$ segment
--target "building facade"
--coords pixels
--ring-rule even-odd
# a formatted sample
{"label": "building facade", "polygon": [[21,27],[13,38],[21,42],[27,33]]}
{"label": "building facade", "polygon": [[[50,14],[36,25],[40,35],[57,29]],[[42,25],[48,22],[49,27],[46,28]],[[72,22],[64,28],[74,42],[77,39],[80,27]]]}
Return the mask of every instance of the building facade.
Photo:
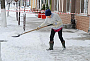
{"label": "building facade", "polygon": [[64,24],[70,24],[71,22],[72,17],[74,20],[75,18],[76,24],[76,28],[84,31],[88,32],[88,31],[90,27],[90,22],[89,24],[90,20],[88,14],[90,15],[90,0],[31,0],[31,8],[34,8],[38,10],[41,10],[43,4],[46,4],[48,1],[48,5],[50,9],[51,7],[51,11],[56,12],[69,13],[79,13],[77,14],[59,14]]}
{"label": "building facade", "polygon": [[[55,12],[69,13],[79,13],[75,15],[76,14],[59,14],[61,18],[62,19],[64,24],[70,24],[71,22],[72,17],[74,20],[75,18],[76,24],[76,28],[84,31],[88,32],[88,31],[90,27],[90,22],[89,24],[90,20],[88,14],[89,13],[90,13],[90,7],[89,9],[90,5],[90,0],[52,0],[52,6],[51,10]],[[90,14],[89,14],[89,15],[90,15]]]}
{"label": "building facade", "polygon": [[[70,8],[72,14],[73,13],[80,13],[73,16],[72,16],[71,14],[71,18],[74,17],[74,18],[76,21],[76,28],[84,31],[88,32],[89,28],[89,23],[88,10],[88,1],[90,0],[71,0],[71,10]],[[66,12],[67,12],[67,11],[66,10]]]}

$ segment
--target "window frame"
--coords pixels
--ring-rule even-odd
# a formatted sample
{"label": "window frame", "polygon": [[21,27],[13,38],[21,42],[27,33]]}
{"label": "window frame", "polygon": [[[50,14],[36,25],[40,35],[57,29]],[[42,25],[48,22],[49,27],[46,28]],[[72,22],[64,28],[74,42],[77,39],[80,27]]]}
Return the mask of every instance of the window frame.
{"label": "window frame", "polygon": [[56,11],[55,8],[55,2],[56,0],[54,0],[54,12],[58,12],[59,10],[59,0],[57,0],[57,4]]}
{"label": "window frame", "polygon": [[71,13],[71,0],[70,1],[69,7],[69,11],[67,11],[67,1],[69,0],[66,0],[66,13]]}
{"label": "window frame", "polygon": [[[84,0],[84,12],[83,13],[87,14],[88,12],[88,4],[89,3],[85,2],[89,0]],[[80,1],[80,14],[81,12],[81,0]],[[87,4],[87,5],[86,6],[86,4]],[[87,7],[87,8],[86,9],[86,7]]]}

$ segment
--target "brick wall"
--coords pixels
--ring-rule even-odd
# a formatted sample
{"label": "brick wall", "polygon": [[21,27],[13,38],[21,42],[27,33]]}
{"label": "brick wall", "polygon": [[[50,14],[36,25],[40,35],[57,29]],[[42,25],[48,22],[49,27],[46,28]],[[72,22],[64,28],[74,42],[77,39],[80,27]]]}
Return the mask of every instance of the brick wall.
{"label": "brick wall", "polygon": [[63,24],[70,24],[71,22],[71,15],[69,14],[59,14],[59,15],[62,20]]}
{"label": "brick wall", "polygon": [[76,26],[78,30],[79,29],[82,30],[86,32],[88,32],[89,26],[89,17],[85,16],[75,16],[75,18],[77,22]]}
{"label": "brick wall", "polygon": [[[89,17],[85,16],[79,16],[75,15],[76,24],[76,28],[80,30],[82,30],[86,32],[88,32],[89,26]],[[63,24],[70,24],[71,22],[71,15],[69,14],[59,14],[59,15],[62,20]]]}

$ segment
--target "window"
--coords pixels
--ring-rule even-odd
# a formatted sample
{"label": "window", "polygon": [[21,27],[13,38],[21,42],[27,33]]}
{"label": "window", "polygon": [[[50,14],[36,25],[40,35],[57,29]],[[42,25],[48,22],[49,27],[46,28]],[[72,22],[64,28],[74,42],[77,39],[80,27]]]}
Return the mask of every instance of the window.
{"label": "window", "polygon": [[88,0],[85,0],[84,3],[85,3],[84,8],[84,13],[87,13],[88,11]]}
{"label": "window", "polygon": [[42,4],[43,4],[43,0],[42,0]]}
{"label": "window", "polygon": [[71,0],[67,0],[66,3],[67,3],[66,7],[66,11],[69,12],[71,12]]}
{"label": "window", "polygon": [[46,1],[48,0],[45,0],[45,5],[46,3]]}
{"label": "window", "polygon": [[59,9],[59,0],[54,0],[54,11],[57,11],[58,13]]}
{"label": "window", "polygon": [[81,0],[80,2],[81,6],[80,4],[81,8],[80,13],[84,13],[84,0]]}
{"label": "window", "polygon": [[55,11],[57,11],[57,0],[55,2]]}
{"label": "window", "polygon": [[39,1],[39,9],[40,7],[40,0]]}
{"label": "window", "polygon": [[31,7],[31,0],[29,0],[29,3]]}
{"label": "window", "polygon": [[50,9],[50,6],[51,0],[48,0],[48,5]]}
{"label": "window", "polygon": [[80,13],[87,13],[88,9],[88,0],[80,0]]}
{"label": "window", "polygon": [[27,6],[31,5],[29,4],[30,0],[27,0]]}

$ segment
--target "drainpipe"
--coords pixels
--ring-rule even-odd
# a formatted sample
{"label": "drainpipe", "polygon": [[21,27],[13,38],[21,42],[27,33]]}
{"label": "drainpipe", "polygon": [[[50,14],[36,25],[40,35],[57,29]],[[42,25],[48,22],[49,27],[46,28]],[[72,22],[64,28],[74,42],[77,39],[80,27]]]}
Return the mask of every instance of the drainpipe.
{"label": "drainpipe", "polygon": [[88,15],[89,17],[89,28],[88,32],[90,32],[90,15]]}
{"label": "drainpipe", "polygon": [[88,10],[89,22],[89,28],[88,32],[90,32],[90,0],[88,0]]}

